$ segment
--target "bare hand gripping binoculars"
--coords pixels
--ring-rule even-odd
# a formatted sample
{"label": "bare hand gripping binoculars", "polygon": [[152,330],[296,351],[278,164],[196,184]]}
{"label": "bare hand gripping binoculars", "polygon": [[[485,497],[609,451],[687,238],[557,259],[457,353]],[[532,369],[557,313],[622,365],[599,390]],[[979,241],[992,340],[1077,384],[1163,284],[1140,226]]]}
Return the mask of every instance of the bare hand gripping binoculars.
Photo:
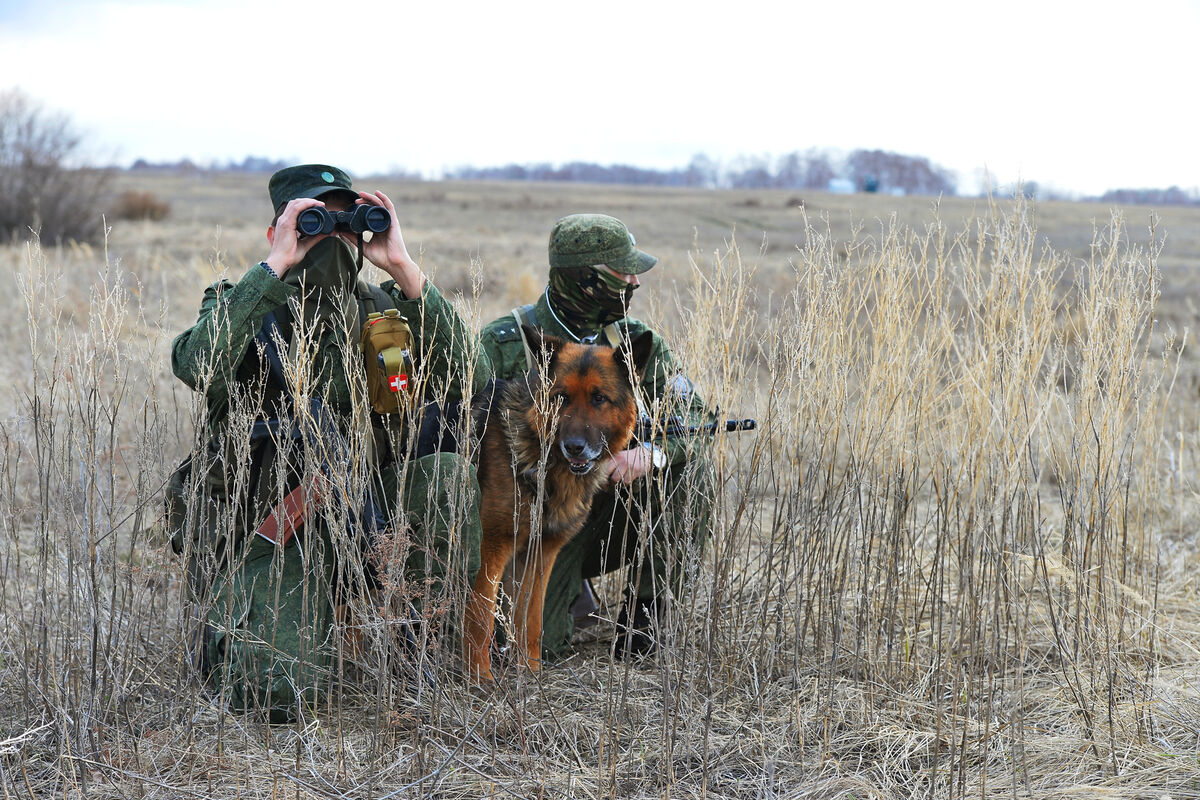
{"label": "bare hand gripping binoculars", "polygon": [[334,233],[335,229],[357,234],[383,232],[390,227],[391,217],[388,211],[383,207],[366,204],[361,204],[345,211],[331,211],[323,207],[317,206],[306,209],[299,214],[297,220],[297,228],[302,235],[311,236]]}

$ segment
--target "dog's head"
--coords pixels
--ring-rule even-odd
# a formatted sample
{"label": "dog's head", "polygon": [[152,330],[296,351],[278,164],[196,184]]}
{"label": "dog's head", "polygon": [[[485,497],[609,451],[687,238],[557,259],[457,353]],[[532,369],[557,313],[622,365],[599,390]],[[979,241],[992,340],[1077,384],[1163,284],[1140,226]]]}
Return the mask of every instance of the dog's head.
{"label": "dog's head", "polygon": [[648,331],[616,348],[572,343],[543,333],[533,327],[524,327],[524,333],[539,364],[540,385],[548,402],[534,423],[544,441],[553,433],[556,447],[573,474],[582,475],[589,473],[604,455],[627,447],[635,429],[638,413],[634,389],[650,358],[654,345],[652,333]]}

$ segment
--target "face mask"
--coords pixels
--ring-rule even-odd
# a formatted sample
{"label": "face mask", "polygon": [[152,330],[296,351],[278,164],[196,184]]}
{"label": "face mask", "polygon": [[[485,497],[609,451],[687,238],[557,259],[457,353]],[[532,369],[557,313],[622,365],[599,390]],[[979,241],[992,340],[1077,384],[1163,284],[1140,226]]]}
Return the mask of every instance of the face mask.
{"label": "face mask", "polygon": [[313,246],[299,263],[285,274],[282,282],[302,290],[303,318],[311,324],[314,320],[337,317],[343,310],[354,291],[357,280],[357,262],[352,248],[339,238],[331,236]]}
{"label": "face mask", "polygon": [[556,312],[562,316],[564,321],[578,332],[588,335],[597,332],[605,326],[625,317],[635,287],[614,276],[593,267],[559,268],[550,270],[549,299]]}
{"label": "face mask", "polygon": [[[319,341],[334,331],[344,340],[347,332],[353,339],[354,331],[346,329],[357,317],[357,304],[353,293],[357,280],[357,265],[354,250],[339,238],[330,236],[314,245],[300,262],[283,275],[283,282],[301,290],[299,299],[302,324],[295,318],[296,308],[291,302],[284,307],[286,311],[276,312],[281,326],[281,332],[292,347],[296,344],[295,331],[304,330]],[[318,351],[318,361],[306,365],[308,377],[304,383],[327,390],[333,398],[346,398],[350,396],[343,351],[335,346]]]}
{"label": "face mask", "polygon": [[301,289],[307,299],[314,298],[319,294],[326,295],[353,291],[357,278],[357,265],[353,250],[347,243],[334,236],[330,236],[313,246],[299,263],[285,274],[283,282]]}

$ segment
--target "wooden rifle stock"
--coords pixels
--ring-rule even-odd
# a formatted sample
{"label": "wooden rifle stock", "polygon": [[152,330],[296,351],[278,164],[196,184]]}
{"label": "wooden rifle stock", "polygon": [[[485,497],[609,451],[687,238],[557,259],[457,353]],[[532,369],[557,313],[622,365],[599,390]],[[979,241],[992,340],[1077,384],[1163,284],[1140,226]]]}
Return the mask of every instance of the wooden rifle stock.
{"label": "wooden rifle stock", "polygon": [[255,530],[255,534],[281,547],[285,546],[299,528],[304,524],[310,504],[317,502],[324,496],[325,482],[321,476],[313,475],[294,489],[277,504]]}

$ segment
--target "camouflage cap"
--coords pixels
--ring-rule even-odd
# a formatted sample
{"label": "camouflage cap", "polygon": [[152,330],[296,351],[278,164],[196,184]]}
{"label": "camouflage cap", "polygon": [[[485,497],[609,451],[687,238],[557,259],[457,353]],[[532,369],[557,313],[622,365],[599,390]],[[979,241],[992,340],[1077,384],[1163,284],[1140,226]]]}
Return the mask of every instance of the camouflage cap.
{"label": "camouflage cap", "polygon": [[268,187],[273,210],[277,210],[283,205],[293,199],[300,198],[317,198],[333,192],[343,193],[351,201],[359,195],[352,189],[350,176],[341,169],[324,164],[304,164],[285,168],[274,173],[270,179]]}
{"label": "camouflage cap", "polygon": [[622,222],[610,216],[598,214],[574,214],[558,220],[552,229],[549,242],[549,260],[551,268],[565,268],[605,264],[613,270],[623,274],[641,274],[657,264],[657,258],[636,248],[635,239]]}

